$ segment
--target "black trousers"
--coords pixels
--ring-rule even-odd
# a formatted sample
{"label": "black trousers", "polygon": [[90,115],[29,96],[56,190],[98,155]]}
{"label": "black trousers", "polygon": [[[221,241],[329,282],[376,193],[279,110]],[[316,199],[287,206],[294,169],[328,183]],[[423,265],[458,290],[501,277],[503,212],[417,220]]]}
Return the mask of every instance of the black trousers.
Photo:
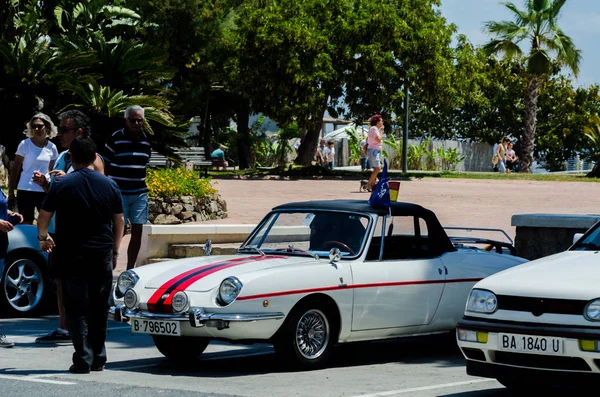
{"label": "black trousers", "polygon": [[[107,251],[92,251],[79,256],[61,259],[61,275],[64,297],[66,314],[75,351],[73,355],[73,364],[80,369],[89,369],[92,365],[97,366],[104,365],[107,361],[105,344],[109,303],[109,296],[112,285],[112,249]],[[71,267],[77,264],[77,268]]]}

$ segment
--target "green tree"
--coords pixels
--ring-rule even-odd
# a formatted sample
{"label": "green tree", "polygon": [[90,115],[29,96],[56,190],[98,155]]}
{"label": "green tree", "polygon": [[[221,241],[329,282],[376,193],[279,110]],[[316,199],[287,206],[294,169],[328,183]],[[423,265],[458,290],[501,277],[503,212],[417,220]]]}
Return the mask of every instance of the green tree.
{"label": "green tree", "polygon": [[525,122],[521,145],[520,168],[521,172],[531,172],[535,144],[539,89],[540,85],[553,71],[553,56],[559,66],[569,68],[577,76],[582,51],[577,50],[571,38],[564,33],[558,26],[558,19],[561,9],[567,0],[527,0],[525,10],[520,10],[512,3],[504,3],[514,17],[514,21],[488,22],[485,25],[488,31],[496,37],[483,47],[489,54],[503,53],[506,58],[510,59],[524,54],[518,45],[525,40],[531,47],[525,59],[527,69],[526,78],[527,85],[524,96],[525,110]]}
{"label": "green tree", "polygon": [[250,100],[253,110],[267,114],[284,128],[293,122],[297,123],[303,136],[296,163],[307,165],[312,162],[325,110],[335,117],[340,114],[361,121],[376,112],[388,117],[402,108],[403,86],[410,81],[411,87],[430,87],[423,92],[432,97],[443,94],[443,87],[450,87],[450,60],[449,46],[452,29],[432,6],[439,4],[438,0],[384,1],[365,0],[359,1],[341,0],[334,2],[322,0],[248,0],[238,11],[236,36],[238,41],[237,92]]}

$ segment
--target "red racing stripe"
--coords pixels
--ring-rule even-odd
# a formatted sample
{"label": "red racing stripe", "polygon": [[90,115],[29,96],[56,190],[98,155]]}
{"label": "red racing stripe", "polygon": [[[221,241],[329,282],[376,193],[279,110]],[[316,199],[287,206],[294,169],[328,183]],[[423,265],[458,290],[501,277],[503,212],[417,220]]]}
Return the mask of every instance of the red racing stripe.
{"label": "red racing stripe", "polygon": [[[172,299],[172,295],[177,291],[184,290],[195,282],[209,275],[221,270],[247,263],[269,259],[280,258],[287,258],[282,256],[252,256],[248,257],[234,258],[226,261],[209,264],[198,267],[177,275],[167,281],[153,293],[147,303],[149,311],[156,312],[159,305],[162,313],[166,310],[172,311],[170,304]],[[169,294],[165,301],[161,303],[161,299],[167,291]],[[167,300],[169,304],[166,306]]]}
{"label": "red racing stripe", "polygon": [[168,298],[162,304],[170,308],[171,306],[173,296],[176,292],[180,291],[184,291],[191,285],[197,281],[210,275],[218,271],[225,270],[225,269],[248,263],[261,261],[269,259],[278,258],[283,258],[285,257],[264,256],[259,257],[254,257],[244,258],[245,260],[234,263],[230,263],[224,262],[222,266],[217,268],[211,269],[191,277],[184,282],[177,286],[170,294]]}
{"label": "red racing stripe", "polygon": [[372,288],[400,286],[420,285],[425,284],[456,283],[473,282],[477,282],[481,280],[481,278],[474,278],[470,279],[461,279],[439,280],[421,280],[417,281],[395,282],[374,283],[366,284],[360,284],[341,286],[333,286],[323,287],[304,289],[283,291],[268,293],[245,296],[239,296],[236,300],[240,301],[256,299],[262,299],[281,296],[322,292],[337,290],[353,289]]}

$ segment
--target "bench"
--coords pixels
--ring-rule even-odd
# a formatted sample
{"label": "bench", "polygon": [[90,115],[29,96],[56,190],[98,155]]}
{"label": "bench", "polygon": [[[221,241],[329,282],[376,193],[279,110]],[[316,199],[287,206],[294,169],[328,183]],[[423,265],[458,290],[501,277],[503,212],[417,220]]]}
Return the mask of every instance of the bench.
{"label": "bench", "polygon": [[[212,165],[212,161],[206,159],[204,147],[191,147],[186,149],[183,148],[174,150],[174,152],[181,159],[181,163],[192,163],[195,170],[196,169],[200,169],[202,175],[202,171],[206,178],[208,175],[208,170]],[[173,165],[173,161],[153,150],[148,165],[151,167],[170,167]]]}

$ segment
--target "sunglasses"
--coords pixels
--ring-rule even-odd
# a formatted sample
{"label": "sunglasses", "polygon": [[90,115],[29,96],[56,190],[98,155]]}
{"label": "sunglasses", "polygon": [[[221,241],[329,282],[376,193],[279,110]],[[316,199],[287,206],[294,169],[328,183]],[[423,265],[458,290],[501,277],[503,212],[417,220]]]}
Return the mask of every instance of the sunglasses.
{"label": "sunglasses", "polygon": [[43,129],[46,126],[43,124],[33,124],[31,125],[32,129],[37,130]]}
{"label": "sunglasses", "polygon": [[135,124],[138,123],[143,123],[143,118],[127,118],[128,121]]}
{"label": "sunglasses", "polygon": [[61,133],[65,133],[71,131],[77,130],[80,127],[72,127],[62,126],[57,130]]}

